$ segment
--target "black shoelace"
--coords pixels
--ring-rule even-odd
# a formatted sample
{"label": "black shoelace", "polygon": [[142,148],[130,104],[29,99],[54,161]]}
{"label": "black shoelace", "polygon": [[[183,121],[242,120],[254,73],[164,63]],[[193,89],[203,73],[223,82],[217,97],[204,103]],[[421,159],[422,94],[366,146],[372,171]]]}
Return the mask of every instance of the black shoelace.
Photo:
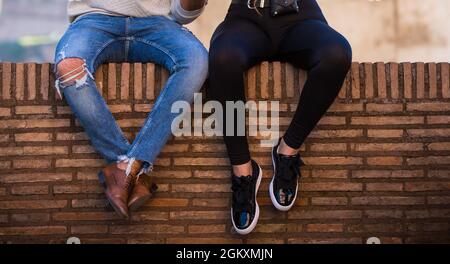
{"label": "black shoelace", "polygon": [[233,205],[234,209],[238,212],[246,211],[246,212],[250,213],[251,209],[251,186],[252,188],[251,180],[251,176],[246,176],[248,177],[233,177],[232,181],[233,201]]}
{"label": "black shoelace", "polygon": [[281,189],[289,189],[293,187],[298,178],[300,174],[300,167],[303,163],[298,155],[292,157],[279,154],[279,160],[277,168],[276,177],[278,181],[278,187]]}

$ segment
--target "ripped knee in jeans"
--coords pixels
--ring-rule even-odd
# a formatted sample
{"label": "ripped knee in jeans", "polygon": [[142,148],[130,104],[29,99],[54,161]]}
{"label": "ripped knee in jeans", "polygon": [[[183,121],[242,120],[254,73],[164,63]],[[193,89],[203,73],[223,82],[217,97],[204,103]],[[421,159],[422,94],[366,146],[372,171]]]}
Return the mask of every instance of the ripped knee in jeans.
{"label": "ripped knee in jeans", "polygon": [[76,88],[84,86],[87,82],[88,78],[89,77],[93,79],[92,73],[88,70],[85,60],[78,58],[67,58],[59,62],[56,68],[56,73],[57,79],[55,83],[55,86],[60,97],[62,99],[61,90],[70,87],[75,86]]}

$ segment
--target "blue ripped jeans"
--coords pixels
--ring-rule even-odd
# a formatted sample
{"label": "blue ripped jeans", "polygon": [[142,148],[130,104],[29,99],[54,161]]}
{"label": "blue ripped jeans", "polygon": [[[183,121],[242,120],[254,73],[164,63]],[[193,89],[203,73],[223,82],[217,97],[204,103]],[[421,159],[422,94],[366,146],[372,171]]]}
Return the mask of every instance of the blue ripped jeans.
{"label": "blue ripped jeans", "polygon": [[[55,61],[57,78],[56,87],[63,95],[88,135],[94,147],[109,163],[121,161],[139,160],[145,163],[146,173],[150,170],[157,157],[171,135],[171,124],[178,114],[171,113],[172,104],[177,101],[193,102],[194,93],[199,91],[207,76],[208,68],[208,58],[207,51],[194,35],[177,23],[165,17],[157,16],[145,18],[119,17],[96,14],[88,14],[73,22],[57,45]],[[158,97],[151,112],[133,143],[128,142],[115,120],[102,96],[97,89],[94,79],[94,73],[98,66],[107,62],[151,62],[162,65],[169,70],[170,76],[165,86]],[[81,68],[72,70],[62,76],[57,72],[58,64],[65,59],[82,59],[84,64]]]}

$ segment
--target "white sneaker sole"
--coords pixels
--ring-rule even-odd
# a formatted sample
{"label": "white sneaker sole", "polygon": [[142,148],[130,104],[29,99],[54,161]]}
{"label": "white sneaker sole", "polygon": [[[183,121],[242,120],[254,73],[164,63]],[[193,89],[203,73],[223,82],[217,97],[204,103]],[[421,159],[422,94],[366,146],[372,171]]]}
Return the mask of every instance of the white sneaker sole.
{"label": "white sneaker sole", "polygon": [[231,218],[233,226],[236,232],[241,235],[247,235],[251,233],[253,231],[257,224],[259,218],[260,212],[259,206],[257,200],[257,196],[262,177],[262,170],[260,166],[258,164],[259,169],[259,173],[256,186],[255,195],[255,215],[253,220],[251,224],[245,229],[238,229],[234,221],[233,213],[233,209],[231,207],[230,213],[231,211]]}
{"label": "white sneaker sole", "polygon": [[269,186],[269,194],[272,202],[275,208],[280,211],[289,211],[294,205],[296,201],[298,192],[298,188],[299,184],[297,184],[294,198],[291,204],[287,206],[282,206],[284,205],[279,204],[274,194],[273,189],[273,184],[275,176],[276,168],[274,157],[273,153],[274,149],[272,149],[271,156],[272,156],[272,160],[274,172],[272,179]]}

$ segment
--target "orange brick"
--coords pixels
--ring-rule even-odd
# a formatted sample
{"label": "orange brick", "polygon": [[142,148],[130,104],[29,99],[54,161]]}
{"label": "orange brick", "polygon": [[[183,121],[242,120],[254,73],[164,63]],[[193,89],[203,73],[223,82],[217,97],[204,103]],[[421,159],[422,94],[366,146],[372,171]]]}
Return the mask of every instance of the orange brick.
{"label": "orange brick", "polygon": [[330,166],[335,165],[361,165],[362,163],[362,158],[358,157],[305,157],[304,160],[308,165],[326,165]]}
{"label": "orange brick", "polygon": [[402,218],[403,216],[403,212],[400,210],[366,210],[364,214],[369,218],[374,219],[379,219],[383,218],[387,219],[396,218]]}
{"label": "orange brick", "polygon": [[450,75],[449,63],[440,63],[441,75],[441,86],[442,96],[445,98],[450,98],[450,79],[449,75]]}
{"label": "orange brick", "polygon": [[78,154],[89,154],[96,153],[96,151],[93,146],[89,145],[78,145],[76,146],[72,146],[72,152]]}
{"label": "orange brick", "polygon": [[424,199],[423,197],[397,196],[366,196],[362,197],[355,197],[351,198],[351,203],[354,205],[367,205],[365,206],[374,205],[379,205],[377,206],[386,205],[417,205],[424,204]]}
{"label": "orange brick", "polygon": [[357,99],[359,99],[361,96],[360,78],[359,67],[359,63],[353,62],[351,68],[351,76],[352,94],[352,98]]}
{"label": "orange brick", "polygon": [[384,151],[382,152],[391,151],[422,151],[423,149],[423,144],[421,143],[358,143],[354,144],[350,144],[350,146],[351,150],[356,151]]}
{"label": "orange brick", "polygon": [[403,190],[403,184],[399,183],[367,183],[366,186],[367,191],[395,191],[399,192]]}
{"label": "orange brick", "polygon": [[174,159],[174,164],[177,166],[209,166],[213,165],[216,166],[225,166],[229,165],[229,162],[228,158],[189,158],[179,157],[181,158]]}
{"label": "orange brick", "polygon": [[18,169],[26,169],[24,168],[39,169],[50,168],[51,166],[51,160],[39,160],[33,159],[35,160],[13,160],[13,168]]}
{"label": "orange brick", "polygon": [[54,212],[56,213],[52,213],[52,219],[55,221],[101,221],[116,220],[120,219],[120,216],[113,212]]}
{"label": "orange brick", "polygon": [[12,213],[11,218],[13,222],[24,223],[38,223],[49,222],[50,219],[50,215],[47,213],[26,213],[24,214],[13,214]]}
{"label": "orange brick", "polygon": [[11,188],[11,193],[14,195],[41,195],[48,194],[48,186],[36,185],[32,185],[34,186],[15,186]]}
{"label": "orange brick", "polygon": [[412,90],[412,68],[411,63],[402,63],[403,73],[403,83],[404,97],[409,99],[413,97]]}
{"label": "orange brick", "polygon": [[10,169],[11,167],[12,162],[10,161],[0,161],[0,169]]}
{"label": "orange brick", "polygon": [[417,98],[425,98],[425,64],[422,62],[417,62],[419,63],[415,63],[416,73],[416,86]]}
{"label": "orange brick", "polygon": [[408,158],[407,161],[408,165],[445,165],[450,164],[450,156],[429,156],[425,157],[413,158]]}
{"label": "orange brick", "polygon": [[24,100],[25,98],[25,64],[23,63],[18,63],[16,64],[15,81],[16,79],[15,86],[15,92],[16,90],[15,98],[18,100]]}
{"label": "orange brick", "polygon": [[373,69],[373,64],[371,63],[365,63],[363,64],[364,70],[364,77],[365,88],[365,98],[373,98],[374,96],[374,88]]}
{"label": "orange brick", "polygon": [[188,205],[189,201],[188,199],[184,199],[178,198],[179,199],[171,198],[155,198],[155,199],[148,200],[150,201],[144,206],[153,207],[184,207]]}
{"label": "orange brick", "polygon": [[325,152],[333,152],[346,151],[347,147],[347,144],[345,143],[333,143],[325,144],[319,143],[315,143],[310,145],[310,151]]}
{"label": "orange brick", "polygon": [[226,149],[224,144],[208,144],[202,143],[204,144],[192,144],[192,151],[195,152],[224,152],[225,150]]}
{"label": "orange brick", "polygon": [[409,137],[447,137],[450,133],[450,129],[407,129],[407,133]]}
{"label": "orange brick", "polygon": [[153,105],[151,104],[136,104],[134,107],[134,111],[139,112],[149,113],[152,109]]}
{"label": "orange brick", "polygon": [[437,112],[450,111],[450,103],[442,103],[434,102],[432,103],[411,103],[407,104],[407,111],[414,112],[412,111],[431,112]]}
{"label": "orange brick", "polygon": [[56,166],[57,168],[74,167],[78,168],[87,167],[102,167],[106,165],[104,160],[97,159],[59,159],[57,160],[56,161]]}
{"label": "orange brick", "polygon": [[385,64],[381,62],[377,62],[379,63],[376,63],[377,75],[377,85],[378,97],[381,98],[387,98],[387,92],[386,79],[386,75]]}
{"label": "orange brick", "polygon": [[226,192],[224,193],[230,192],[231,188],[228,184],[172,184],[172,192],[183,192],[198,193],[207,192],[213,190],[218,193],[222,192],[222,193]]}
{"label": "orange brick", "polygon": [[398,112],[403,112],[403,104],[398,104],[382,103],[368,103],[366,107],[367,108],[367,112],[381,112],[385,113]]}
{"label": "orange brick", "polygon": [[333,182],[329,182],[323,183],[324,182],[319,182],[317,183],[304,183],[300,184],[300,190],[308,192],[309,191],[331,191],[329,192],[338,191],[343,191],[347,192],[356,191],[362,191],[362,184],[358,183]]}
{"label": "orange brick", "polygon": [[388,130],[384,129],[368,129],[368,137],[379,138],[395,138],[402,137],[403,135],[403,130],[399,129],[392,129]]}
{"label": "orange brick", "polygon": [[116,64],[112,63],[109,63],[108,66],[108,99],[116,99],[117,97],[117,83]]}
{"label": "orange brick", "polygon": [[210,198],[206,199],[198,198],[194,198],[192,204],[193,206],[204,207],[226,207],[229,205],[230,201],[230,199],[228,198]]}
{"label": "orange brick", "polygon": [[403,159],[402,157],[369,157],[367,158],[367,162],[369,165],[382,166],[389,166],[402,165]]}
{"label": "orange brick", "polygon": [[139,100],[143,98],[143,74],[142,63],[136,63],[133,65],[134,75],[134,79],[133,77],[134,82],[133,86],[134,94],[134,99],[135,99]]}
{"label": "orange brick", "polygon": [[327,233],[330,232],[343,232],[344,228],[345,227],[341,224],[308,224],[306,227],[307,232]]}
{"label": "orange brick", "polygon": [[130,73],[130,64],[128,63],[122,63],[121,66],[121,76],[120,95],[120,99],[125,100],[127,100],[129,97],[129,93]]}
{"label": "orange brick", "polygon": [[87,140],[89,139],[85,133],[83,132],[79,133],[58,133],[56,134],[58,142],[59,141],[80,141]]}
{"label": "orange brick", "polygon": [[361,129],[349,129],[345,130],[315,130],[311,133],[309,137],[312,138],[347,138],[362,137],[363,135],[363,130]]}
{"label": "orange brick", "polygon": [[146,99],[152,100],[155,99],[155,65],[150,63],[146,64],[146,90],[145,88],[146,94]]}
{"label": "orange brick", "polygon": [[315,178],[347,178],[349,173],[348,170],[323,170],[315,169],[311,171],[311,176]]}
{"label": "orange brick", "polygon": [[226,226],[224,225],[189,225],[188,228],[188,233],[195,234],[207,234],[220,233],[224,233],[225,231]]}
{"label": "orange brick", "polygon": [[202,220],[213,220],[224,219],[228,219],[229,215],[229,211],[228,210],[226,211],[174,211],[170,212],[170,219],[175,220],[197,220],[201,219]]}
{"label": "orange brick", "polygon": [[49,96],[50,78],[50,65],[49,63],[45,63],[41,65],[41,77],[40,90],[40,94],[43,100],[48,100]]}
{"label": "orange brick", "polygon": [[409,182],[405,183],[405,191],[413,192],[428,191],[440,191],[444,192],[446,191],[450,191],[450,182]]}
{"label": "orange brick", "polygon": [[0,122],[0,129],[15,129],[36,128],[48,128],[69,127],[70,125],[70,120],[66,119],[41,119],[37,120],[2,120],[2,122]]}
{"label": "orange brick", "polygon": [[6,210],[21,209],[32,209],[30,210],[39,209],[54,209],[63,208],[67,206],[67,201],[65,200],[19,200],[17,201],[0,201],[0,209]]}
{"label": "orange brick", "polygon": [[330,107],[329,112],[362,112],[363,110],[363,104],[361,103],[336,103],[336,102]]}
{"label": "orange brick", "polygon": [[109,105],[109,108],[111,112],[115,114],[116,113],[128,113],[132,112],[132,109],[130,105]]}
{"label": "orange brick", "polygon": [[340,206],[347,205],[348,201],[348,198],[344,197],[312,197],[312,205],[331,205]]}
{"label": "orange brick", "polygon": [[390,75],[390,89],[392,98],[397,99],[398,99],[400,94],[399,87],[399,64],[397,63],[389,63]]}
{"label": "orange brick", "polygon": [[83,225],[79,226],[71,226],[70,230],[71,234],[103,234],[108,232],[108,226],[104,225]]}
{"label": "orange brick", "polygon": [[2,70],[2,98],[5,100],[11,99],[12,89],[11,90],[12,72],[12,63],[7,63],[7,62],[1,64]]}
{"label": "orange brick", "polygon": [[23,154],[26,155],[61,155],[68,154],[68,147],[62,146],[25,146],[23,149]]}
{"label": "orange brick", "polygon": [[15,134],[15,141],[18,142],[44,142],[51,141],[52,139],[52,134],[50,133],[21,133],[19,134]]}
{"label": "orange brick", "polygon": [[23,115],[42,114],[51,114],[52,112],[52,107],[50,106],[16,106],[15,109],[15,113],[19,115]]}
{"label": "orange brick", "polygon": [[428,74],[429,92],[429,98],[437,98],[438,93],[436,92],[438,91],[437,86],[437,72],[436,63],[427,63],[426,66],[428,70]]}
{"label": "orange brick", "polygon": [[352,177],[355,178],[419,178],[424,177],[424,174],[422,170],[356,170],[352,171]]}
{"label": "orange brick", "polygon": [[248,98],[254,99],[255,97],[256,99],[256,67],[252,67],[251,70],[250,68],[246,74],[247,76],[247,84]]}
{"label": "orange brick", "polygon": [[116,235],[143,234],[180,234],[185,232],[185,227],[183,226],[169,225],[158,224],[154,225],[132,225],[110,226],[110,233]]}
{"label": "orange brick", "polygon": [[260,94],[261,98],[265,99],[269,98],[269,63],[267,62],[262,62],[260,66]]}
{"label": "orange brick", "polygon": [[36,172],[34,173],[8,174],[4,175],[0,178],[0,182],[5,183],[13,183],[24,182],[28,183],[39,182],[45,182],[64,181],[68,181],[72,180],[72,173],[40,173]]}
{"label": "orange brick", "polygon": [[288,219],[300,219],[298,220],[307,219],[360,219],[362,214],[361,211],[355,210],[303,210],[293,209],[295,210],[291,210],[288,214]]}
{"label": "orange brick", "polygon": [[31,226],[29,227],[0,227],[0,235],[4,236],[21,235],[33,236],[40,235],[63,235],[67,233],[67,228],[64,226]]}
{"label": "orange brick", "polygon": [[27,82],[28,100],[35,100],[36,98],[36,80],[37,82],[36,75],[36,63],[27,63]]}
{"label": "orange brick", "polygon": [[71,207],[74,208],[106,208],[108,205],[108,201],[104,199],[73,199],[71,202]]}
{"label": "orange brick", "polygon": [[294,68],[291,64],[287,63],[285,65],[285,71],[286,87],[285,85],[286,93],[287,97],[291,98],[294,97],[295,92],[294,91],[296,87],[295,86],[295,72]]}
{"label": "orange brick", "polygon": [[12,115],[11,114],[11,109],[9,108],[4,107],[0,107],[0,117],[4,117]]}
{"label": "orange brick", "polygon": [[384,116],[371,116],[367,117],[352,117],[351,122],[351,124],[356,125],[368,125],[372,126],[387,125],[402,125],[423,124],[424,122],[424,117],[416,116],[392,116],[388,117]]}
{"label": "orange brick", "polygon": [[192,177],[192,175],[191,171],[181,170],[169,170],[163,169],[165,170],[157,170],[152,172],[152,176],[159,178],[173,179],[177,178],[181,179],[182,178],[188,178]]}
{"label": "orange brick", "polygon": [[162,151],[164,153],[181,153],[188,152],[189,146],[188,144],[167,144]]}

